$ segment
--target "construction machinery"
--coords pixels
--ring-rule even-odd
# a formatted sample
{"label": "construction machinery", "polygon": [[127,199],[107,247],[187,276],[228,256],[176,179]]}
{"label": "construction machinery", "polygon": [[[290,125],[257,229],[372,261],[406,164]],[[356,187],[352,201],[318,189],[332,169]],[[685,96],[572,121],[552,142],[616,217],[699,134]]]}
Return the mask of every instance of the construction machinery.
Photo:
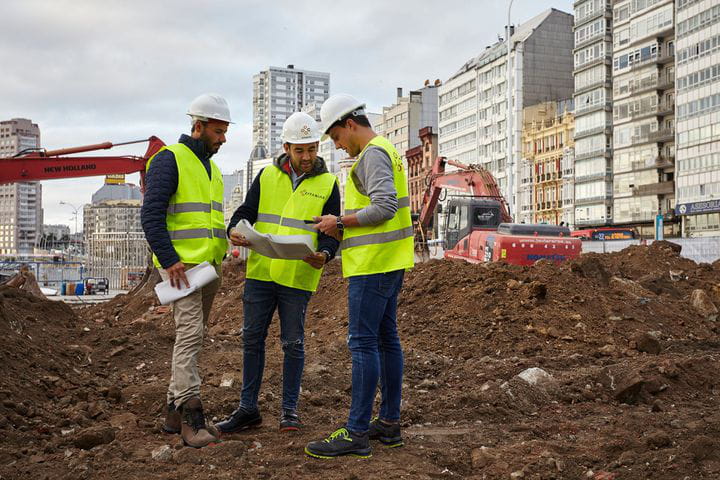
{"label": "construction machinery", "polygon": [[[48,151],[44,149],[31,149],[25,150],[12,157],[0,159],[0,184],[56,179],[83,177],[90,176],[126,174],[140,172],[142,185],[146,165],[149,158],[160,150],[165,144],[158,137],[152,136],[147,139],[114,144],[109,142],[85,146]],[[108,149],[118,146],[134,144],[148,142],[148,147],[144,156],[72,156],[76,154]]]}
{"label": "construction machinery", "polygon": [[[521,265],[529,265],[538,260],[547,259],[557,263],[578,256],[581,251],[581,240],[570,236],[569,227],[540,224],[513,224],[506,202],[490,172],[479,166],[470,166],[438,156],[431,171],[427,176],[422,208],[416,223],[416,244],[422,255],[426,254],[429,245],[440,243],[436,240],[428,240],[428,232],[443,191],[449,196],[444,213],[444,224],[440,226],[445,259],[460,259],[473,263],[499,261]],[[445,172],[445,164],[457,167],[457,171]]]}

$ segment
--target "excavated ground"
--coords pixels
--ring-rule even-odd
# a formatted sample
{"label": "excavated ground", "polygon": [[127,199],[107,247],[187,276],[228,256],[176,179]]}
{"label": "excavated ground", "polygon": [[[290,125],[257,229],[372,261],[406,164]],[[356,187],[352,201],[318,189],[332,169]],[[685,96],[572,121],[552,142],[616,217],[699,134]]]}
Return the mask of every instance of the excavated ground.
{"label": "excavated ground", "polygon": [[[295,435],[278,432],[282,359],[277,321],[270,330],[265,377],[260,403],[265,422],[261,428],[225,438],[222,444],[199,450],[182,447],[178,437],[159,433],[174,335],[171,313],[158,308],[150,285],[103,305],[73,310],[64,304],[40,300],[16,289],[0,289],[0,359],[6,370],[0,378],[0,479],[177,479],[293,478],[356,479],[367,478],[584,479],[720,479],[720,343],[715,305],[720,305],[720,263],[699,265],[680,257],[672,244],[660,241],[649,247],[631,247],[616,254],[589,254],[560,266],[542,262],[530,267],[437,261],[421,264],[407,275],[399,303],[399,326],[406,357],[403,410],[405,448],[385,449],[376,444],[372,459],[343,458],[330,461],[309,459],[301,452],[305,443],[323,436],[345,421],[349,404],[350,364],[346,341],[346,286],[337,264],[330,265],[309,307],[306,325],[306,363],[300,413],[307,427]],[[229,261],[210,322],[201,361],[206,412],[218,420],[237,405],[242,368],[242,318],[243,264]],[[533,385],[517,375],[533,366],[548,373]]]}

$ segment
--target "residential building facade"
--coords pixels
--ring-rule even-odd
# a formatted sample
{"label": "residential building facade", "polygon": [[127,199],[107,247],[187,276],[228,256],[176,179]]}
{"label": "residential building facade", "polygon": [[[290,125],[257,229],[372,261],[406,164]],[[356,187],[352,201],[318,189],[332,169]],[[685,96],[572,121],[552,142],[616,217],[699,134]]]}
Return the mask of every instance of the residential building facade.
{"label": "residential building facade", "polygon": [[720,236],[720,92],[720,19],[720,3],[716,0],[677,0],[676,5],[676,122],[676,200],[675,213],[681,218],[682,234],[687,237]]}
{"label": "residential building facade", "polygon": [[570,102],[545,102],[524,109],[523,114],[522,158],[521,162],[520,189],[518,197],[518,221],[525,223],[538,223],[571,225],[574,223],[570,213],[572,209],[565,200],[567,195],[572,195],[572,181],[565,180],[567,164],[572,162],[572,158],[568,158],[574,150],[574,119]]}
{"label": "residential building facade", "polygon": [[437,134],[431,126],[427,126],[420,129],[418,137],[419,137],[421,144],[406,151],[405,154],[408,165],[408,176],[410,203],[411,213],[420,213],[422,206],[423,196],[427,187],[426,180],[432,169],[433,164],[438,155],[437,152]]}
{"label": "residential building facade", "polygon": [[377,133],[384,136],[392,143],[403,158],[404,163],[407,167],[406,151],[420,145],[421,141],[417,132],[424,127],[430,127],[437,131],[438,105],[438,88],[441,84],[441,80],[436,80],[433,85],[427,80],[421,89],[410,91],[408,96],[403,96],[403,89],[398,87],[395,104],[383,108],[381,128]]}
{"label": "residential building facade", "polygon": [[575,139],[574,158],[574,224],[578,227],[609,224],[613,217],[612,192],[612,110],[613,92],[612,87],[613,21],[612,0],[581,0],[574,3],[574,38],[575,46],[573,53]]}
{"label": "residential building facade", "polygon": [[675,219],[675,61],[674,0],[623,0],[613,3],[613,152],[612,171],[613,179],[612,224],[634,226],[642,236],[653,236],[656,215],[663,215],[666,235],[678,234],[680,229]]}
{"label": "residential building facade", "polygon": [[[0,186],[0,254],[31,254],[38,245],[42,235],[43,216],[42,203],[42,186],[40,182],[22,182]],[[35,149],[40,148],[40,131],[38,125],[27,119],[16,118],[6,121],[0,121],[0,157],[9,157],[28,149]]]}
{"label": "residential building facade", "polygon": [[506,42],[501,40],[485,49],[481,54],[467,62],[439,88],[439,155],[467,164],[479,164],[491,172],[505,196],[517,197],[518,183],[509,179],[517,178],[521,151],[522,119],[523,108],[543,102],[570,98],[573,92],[572,61],[573,35],[572,30],[573,16],[555,9],[550,9],[523,23],[517,29],[509,28],[511,42],[510,63],[510,89],[512,120],[511,131],[512,148],[509,155],[507,141],[507,51]]}
{"label": "residential building facade", "polygon": [[275,155],[282,149],[281,135],[283,122],[293,113],[299,111],[309,104],[321,105],[329,96],[330,86],[330,74],[326,73],[297,69],[291,64],[286,68],[272,67],[253,76],[253,145],[262,145],[271,157]]}

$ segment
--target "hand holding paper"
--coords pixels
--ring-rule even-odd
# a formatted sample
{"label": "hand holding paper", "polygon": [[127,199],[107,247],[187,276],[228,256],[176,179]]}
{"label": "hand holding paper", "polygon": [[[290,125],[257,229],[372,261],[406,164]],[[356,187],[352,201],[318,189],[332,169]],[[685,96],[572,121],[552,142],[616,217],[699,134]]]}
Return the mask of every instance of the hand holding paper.
{"label": "hand holding paper", "polygon": [[246,220],[241,220],[234,229],[250,244],[247,247],[269,258],[301,260],[315,253],[311,235],[275,235],[257,232]]}
{"label": "hand holding paper", "polygon": [[157,284],[154,289],[161,304],[166,305],[186,296],[210,283],[218,278],[215,268],[207,262],[204,262],[186,271],[185,274],[189,283],[189,287],[181,283],[180,288],[176,288],[172,285],[170,279]]}

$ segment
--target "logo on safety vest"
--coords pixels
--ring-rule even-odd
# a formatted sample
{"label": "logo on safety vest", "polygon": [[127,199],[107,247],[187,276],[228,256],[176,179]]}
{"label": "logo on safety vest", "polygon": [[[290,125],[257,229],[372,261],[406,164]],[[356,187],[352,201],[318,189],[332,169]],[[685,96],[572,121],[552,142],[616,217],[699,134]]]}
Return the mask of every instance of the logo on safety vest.
{"label": "logo on safety vest", "polygon": [[310,196],[314,197],[318,199],[325,200],[326,198],[327,197],[316,193],[305,190],[301,190],[300,193],[301,196]]}

